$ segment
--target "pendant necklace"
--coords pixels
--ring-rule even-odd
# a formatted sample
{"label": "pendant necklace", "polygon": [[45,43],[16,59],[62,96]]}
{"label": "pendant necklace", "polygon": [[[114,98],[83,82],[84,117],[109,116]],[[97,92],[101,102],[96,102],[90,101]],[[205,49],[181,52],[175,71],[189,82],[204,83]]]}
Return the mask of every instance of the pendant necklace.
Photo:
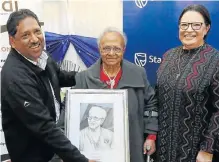
{"label": "pendant necklace", "polygon": [[112,80],[110,76],[109,78],[109,76],[105,69],[104,68],[103,66],[103,70],[105,74],[106,74],[109,79],[110,80],[106,82],[109,86],[110,84],[110,89],[114,89],[113,88],[115,84],[115,79],[117,76],[120,70],[120,67],[113,79]]}

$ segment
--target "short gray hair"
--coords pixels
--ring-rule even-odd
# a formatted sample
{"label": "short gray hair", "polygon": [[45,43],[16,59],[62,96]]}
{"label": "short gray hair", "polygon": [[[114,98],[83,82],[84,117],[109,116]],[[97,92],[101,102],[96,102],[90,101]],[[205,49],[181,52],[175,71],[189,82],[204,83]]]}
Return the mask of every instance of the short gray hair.
{"label": "short gray hair", "polygon": [[109,27],[105,29],[100,35],[97,40],[98,48],[100,46],[100,42],[102,38],[106,33],[113,32],[119,33],[123,38],[124,42],[124,46],[126,47],[127,43],[127,37],[125,33],[117,28],[113,27]]}

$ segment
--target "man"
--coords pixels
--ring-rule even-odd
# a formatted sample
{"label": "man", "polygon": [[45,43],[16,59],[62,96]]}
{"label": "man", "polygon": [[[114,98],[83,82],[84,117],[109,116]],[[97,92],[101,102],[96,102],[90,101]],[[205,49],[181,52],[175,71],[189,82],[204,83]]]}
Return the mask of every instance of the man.
{"label": "man", "polygon": [[[144,162],[144,154],[152,155],[155,151],[155,144],[156,134],[158,130],[157,111],[157,100],[155,96],[155,92],[148,82],[146,74],[145,69],[134,64],[124,59],[123,58],[125,52],[127,40],[125,34],[117,29],[113,28],[107,28],[101,35],[98,40],[98,44],[100,53],[100,59],[88,69],[78,74],[76,78],[76,88],[81,89],[127,89],[128,93],[128,106],[129,128],[129,132],[130,162]],[[144,140],[144,133],[150,134]]]}
{"label": "man", "polygon": [[103,122],[104,122],[107,115],[107,113],[105,109],[100,107],[101,106],[93,105],[88,105],[88,107],[91,107],[89,111],[88,122],[88,127],[87,127],[82,130],[81,129],[80,141],[80,145],[79,149],[80,151],[91,152],[101,150],[108,150],[112,148],[113,140],[113,132],[109,130],[102,127]]}
{"label": "man", "polygon": [[76,147],[72,145],[60,129],[56,125],[60,115],[60,87],[65,86],[73,86],[75,83],[75,71],[69,72],[61,71],[44,49],[44,39],[38,18],[33,12],[27,9],[12,12],[7,22],[7,28],[9,36],[9,41],[11,46],[11,50],[5,63],[2,69],[1,101],[2,107],[2,125],[5,136],[6,145],[12,162],[47,162],[52,158],[55,153],[61,157],[64,162],[88,162],[88,159],[82,155]]}

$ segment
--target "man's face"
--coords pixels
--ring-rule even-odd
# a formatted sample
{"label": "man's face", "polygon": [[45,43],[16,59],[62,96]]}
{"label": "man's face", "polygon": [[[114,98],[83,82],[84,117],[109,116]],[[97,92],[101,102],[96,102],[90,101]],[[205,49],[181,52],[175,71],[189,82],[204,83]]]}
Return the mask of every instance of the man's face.
{"label": "man's face", "polygon": [[88,124],[91,129],[95,129],[99,127],[100,127],[104,120],[103,116],[101,111],[104,111],[100,109],[102,108],[94,107],[90,109],[88,119]]}
{"label": "man's face", "polygon": [[9,38],[11,46],[17,50],[23,55],[29,59],[33,61],[37,61],[41,54],[44,47],[44,38],[41,29],[36,20],[32,17],[26,17],[25,19],[21,20],[16,28],[17,28],[17,31],[13,38],[11,35]]}
{"label": "man's face", "polygon": [[118,33],[116,32],[108,32],[107,34],[106,32],[100,41],[100,45],[99,49],[103,63],[109,66],[112,66],[120,64],[121,60],[122,61],[124,53],[124,48],[125,46],[123,37]]}

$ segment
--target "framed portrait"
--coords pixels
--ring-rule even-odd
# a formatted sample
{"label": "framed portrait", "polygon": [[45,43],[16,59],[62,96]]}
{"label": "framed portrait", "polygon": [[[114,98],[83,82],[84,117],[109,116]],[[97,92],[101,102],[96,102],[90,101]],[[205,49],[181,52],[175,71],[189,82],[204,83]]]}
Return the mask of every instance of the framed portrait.
{"label": "framed portrait", "polygon": [[129,147],[129,141],[128,118],[128,113],[127,90],[118,90],[86,89],[71,89],[67,90],[66,101],[66,120],[65,125],[66,135],[72,143],[74,145],[79,149],[81,153],[85,155],[88,159],[95,160],[98,162],[130,162]]}

